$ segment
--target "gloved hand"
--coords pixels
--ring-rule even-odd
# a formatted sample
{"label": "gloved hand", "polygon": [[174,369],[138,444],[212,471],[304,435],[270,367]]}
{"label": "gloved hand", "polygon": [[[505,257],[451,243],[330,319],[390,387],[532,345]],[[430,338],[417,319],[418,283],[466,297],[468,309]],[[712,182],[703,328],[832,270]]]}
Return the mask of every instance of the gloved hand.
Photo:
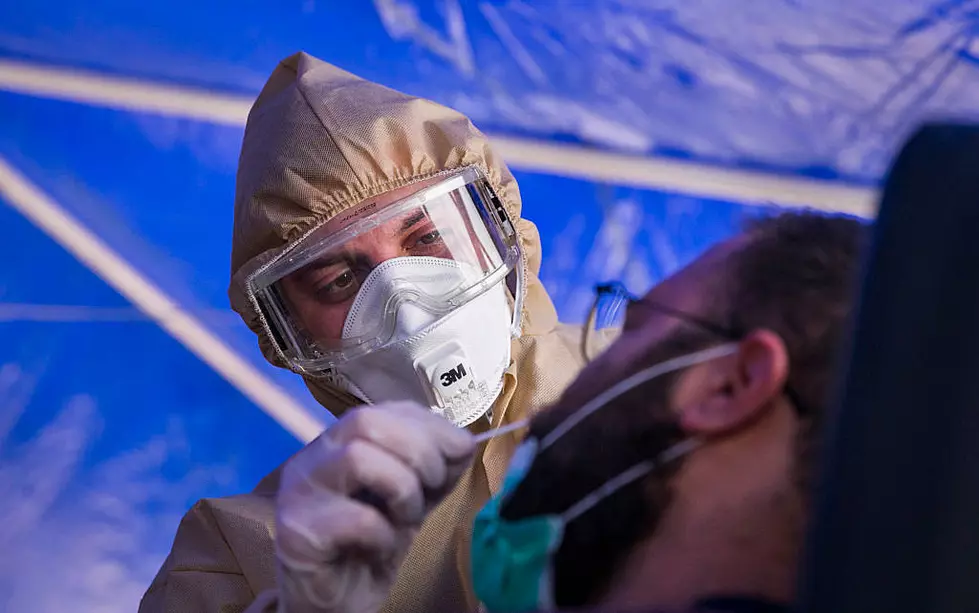
{"label": "gloved hand", "polygon": [[277,502],[277,548],[280,613],[375,613],[386,599],[405,554],[428,511],[453,487],[468,465],[475,448],[472,434],[412,402],[395,402],[352,410],[295,456],[284,467]]}

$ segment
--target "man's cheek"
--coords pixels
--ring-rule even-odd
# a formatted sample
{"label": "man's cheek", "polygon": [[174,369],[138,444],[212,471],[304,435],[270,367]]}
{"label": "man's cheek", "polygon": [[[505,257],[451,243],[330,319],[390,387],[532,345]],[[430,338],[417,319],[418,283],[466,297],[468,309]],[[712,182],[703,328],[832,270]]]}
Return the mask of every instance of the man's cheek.
{"label": "man's cheek", "polygon": [[580,407],[606,390],[623,378],[624,370],[628,365],[621,357],[621,353],[615,352],[613,346],[585,367],[567,389],[560,404],[565,407]]}

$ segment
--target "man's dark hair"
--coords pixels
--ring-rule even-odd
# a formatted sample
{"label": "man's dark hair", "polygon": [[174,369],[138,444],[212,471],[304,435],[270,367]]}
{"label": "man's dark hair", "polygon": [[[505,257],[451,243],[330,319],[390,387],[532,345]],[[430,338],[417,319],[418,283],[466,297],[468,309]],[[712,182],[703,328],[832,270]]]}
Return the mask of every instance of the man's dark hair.
{"label": "man's dark hair", "polygon": [[[808,492],[821,415],[832,391],[841,345],[853,303],[857,279],[870,227],[858,219],[807,212],[784,212],[750,221],[745,228],[743,242],[726,259],[709,312],[697,314],[725,328],[745,333],[762,327],[780,335],[789,355],[788,389],[804,417],[797,444],[797,478],[804,495]],[[507,521],[543,514],[558,514],[619,473],[682,440],[685,436],[668,410],[657,412],[648,409],[665,403],[674,377],[666,377],[623,394],[605,411],[568,433],[558,444],[544,451],[501,509]],[[581,607],[600,597],[634,545],[655,530],[657,509],[664,510],[670,498],[669,482],[679,463],[657,470],[657,478],[637,482],[618,491],[569,524],[554,560],[553,574],[556,604],[561,607]],[[681,326],[673,336],[651,349],[619,379],[658,362],[717,343],[718,337]],[[558,403],[535,417],[529,435],[542,439],[590,395],[582,399],[574,383]],[[588,376],[602,378],[606,373],[592,369]]]}
{"label": "man's dark hair", "polygon": [[751,221],[746,228],[750,241],[734,256],[728,302],[730,325],[735,330],[769,329],[777,333],[785,343],[790,362],[787,386],[795,392],[805,418],[797,447],[797,476],[804,495],[810,491],[814,452],[827,404],[834,393],[840,358],[855,300],[863,258],[869,245],[870,225],[852,217],[804,212],[793,212]]}

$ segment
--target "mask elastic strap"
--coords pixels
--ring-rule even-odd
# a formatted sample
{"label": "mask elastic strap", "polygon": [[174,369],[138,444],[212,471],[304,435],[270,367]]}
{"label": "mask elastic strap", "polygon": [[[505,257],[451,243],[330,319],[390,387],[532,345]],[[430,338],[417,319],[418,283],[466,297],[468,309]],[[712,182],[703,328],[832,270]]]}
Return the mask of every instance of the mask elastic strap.
{"label": "mask elastic strap", "polygon": [[624,471],[587,495],[561,514],[565,525],[590,510],[600,502],[612,495],[622,488],[640,479],[658,467],[669,463],[689,453],[699,447],[701,443],[698,439],[689,439],[680,442],[667,449],[655,459],[641,462]]}
{"label": "mask elastic strap", "polygon": [[[737,351],[737,344],[725,344],[675,358],[658,364],[643,370],[621,381],[597,396],[555,428],[541,443],[539,451],[542,451],[590,415],[611,401],[635,387],[665,374],[714,359],[733,354]],[[528,426],[531,418],[526,418],[475,436],[474,441],[477,445],[496,437],[501,436]]]}
{"label": "mask elastic strap", "polygon": [[678,357],[655,365],[639,372],[623,380],[604,391],[566,419],[542,440],[539,452],[544,450],[589,416],[613,400],[637,386],[663,375],[704,362],[733,354],[737,351],[737,344],[725,344]]}

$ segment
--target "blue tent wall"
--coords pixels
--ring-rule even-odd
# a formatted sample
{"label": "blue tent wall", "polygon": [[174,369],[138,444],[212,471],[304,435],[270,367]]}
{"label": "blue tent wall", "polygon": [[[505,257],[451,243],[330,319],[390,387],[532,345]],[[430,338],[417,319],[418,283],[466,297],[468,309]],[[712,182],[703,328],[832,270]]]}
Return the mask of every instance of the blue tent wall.
{"label": "blue tent wall", "polygon": [[57,1],[45,3],[9,2],[0,7],[0,56],[254,95],[277,60],[303,49],[368,78],[458,107],[474,117],[484,129],[575,141],[621,150],[668,153],[713,161],[873,181],[879,178],[894,147],[920,116],[938,113],[973,114],[977,97],[977,10],[973,0],[759,0],[747,5],[716,0],[645,2],[554,0],[527,2],[512,0],[381,0],[339,3],[304,0],[275,4],[221,0],[131,4],[121,0]]}

